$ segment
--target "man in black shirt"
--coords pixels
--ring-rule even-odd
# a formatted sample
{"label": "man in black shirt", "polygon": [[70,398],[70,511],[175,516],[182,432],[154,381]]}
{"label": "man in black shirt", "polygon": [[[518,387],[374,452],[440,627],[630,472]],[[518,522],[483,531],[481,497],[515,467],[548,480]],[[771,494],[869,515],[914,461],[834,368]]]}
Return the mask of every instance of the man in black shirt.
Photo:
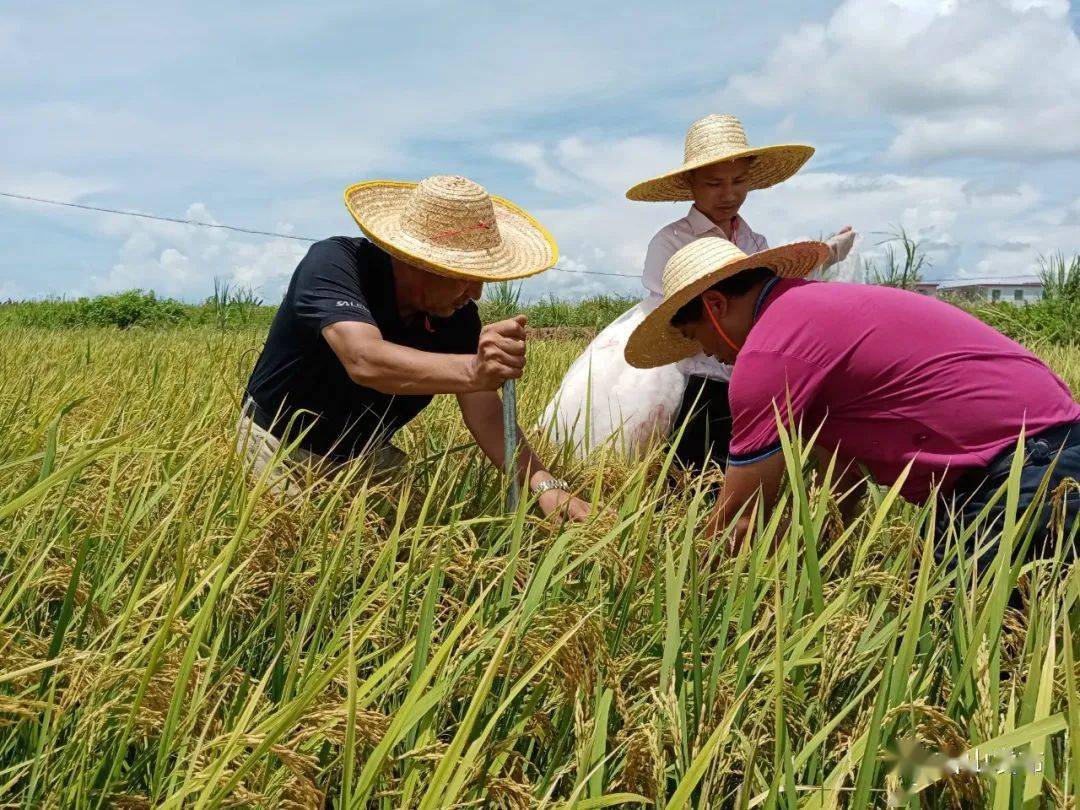
{"label": "man in black shirt", "polygon": [[[247,386],[240,441],[245,454],[258,471],[281,459],[281,443],[299,440],[285,463],[324,471],[363,457],[378,469],[401,464],[404,455],[388,441],[439,393],[455,393],[466,425],[492,463],[501,467],[504,449],[501,400],[496,392],[505,380],[520,378],[525,361],[525,316],[482,326],[474,301],[480,297],[484,281],[517,278],[547,270],[557,258],[554,241],[528,214],[462,177],[431,177],[419,184],[376,182],[358,184],[345,192],[348,208],[370,239],[335,237],[314,244],[297,267]],[[577,520],[588,514],[589,506],[568,493],[566,483],[553,478],[522,437],[518,446],[519,477],[536,492],[545,515],[562,509]],[[295,493],[297,489],[287,469],[279,483]]]}

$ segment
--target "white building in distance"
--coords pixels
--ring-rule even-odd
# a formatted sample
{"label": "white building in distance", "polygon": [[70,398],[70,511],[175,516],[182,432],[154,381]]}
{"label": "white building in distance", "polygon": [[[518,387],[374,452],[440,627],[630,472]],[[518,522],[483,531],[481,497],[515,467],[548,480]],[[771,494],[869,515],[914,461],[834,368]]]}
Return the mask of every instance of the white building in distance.
{"label": "white building in distance", "polygon": [[[939,284],[927,283],[919,285],[923,294],[952,295],[983,300],[990,302],[1007,302],[1016,305],[1025,305],[1041,300],[1044,294],[1042,281],[1034,277],[1010,277],[975,279],[956,279]],[[935,289],[930,290],[931,284]]]}

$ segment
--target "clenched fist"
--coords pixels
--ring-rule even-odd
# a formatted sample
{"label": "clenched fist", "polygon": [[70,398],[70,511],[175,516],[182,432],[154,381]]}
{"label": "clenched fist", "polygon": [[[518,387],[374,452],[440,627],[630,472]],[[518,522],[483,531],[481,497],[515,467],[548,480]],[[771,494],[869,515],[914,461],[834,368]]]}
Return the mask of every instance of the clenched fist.
{"label": "clenched fist", "polygon": [[480,334],[478,348],[473,363],[473,376],[477,390],[496,390],[508,379],[520,378],[525,364],[526,338],[525,326],[526,315],[518,315],[513,318],[484,326]]}

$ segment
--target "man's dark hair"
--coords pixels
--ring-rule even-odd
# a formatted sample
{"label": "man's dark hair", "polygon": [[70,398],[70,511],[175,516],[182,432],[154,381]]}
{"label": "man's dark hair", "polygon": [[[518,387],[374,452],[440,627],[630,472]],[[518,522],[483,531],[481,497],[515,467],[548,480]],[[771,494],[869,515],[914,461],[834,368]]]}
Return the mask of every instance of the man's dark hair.
{"label": "man's dark hair", "polygon": [[[711,290],[719,292],[729,297],[738,297],[747,293],[757,284],[776,276],[770,268],[758,267],[739,272],[718,282],[703,292]],[[678,309],[669,322],[674,326],[678,326],[698,321],[703,315],[701,294]]]}

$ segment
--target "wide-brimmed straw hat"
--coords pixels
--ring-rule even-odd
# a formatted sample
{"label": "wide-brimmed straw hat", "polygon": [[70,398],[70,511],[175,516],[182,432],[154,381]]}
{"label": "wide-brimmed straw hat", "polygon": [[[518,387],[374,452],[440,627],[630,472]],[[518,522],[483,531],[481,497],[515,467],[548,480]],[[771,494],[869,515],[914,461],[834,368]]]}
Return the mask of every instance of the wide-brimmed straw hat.
{"label": "wide-brimmed straw hat", "polygon": [[663,279],[664,300],[639,324],[629,338],[624,352],[625,358],[630,365],[640,368],[650,368],[669,364],[696,355],[702,349],[697,342],[686,339],[670,320],[680,308],[715,284],[742,271],[757,268],[768,268],[781,278],[803,278],[824,262],[828,255],[828,245],[815,241],[797,242],[747,255],[728,240],[718,237],[706,237],[694,241],[677,251],[666,264]]}
{"label": "wide-brimmed straw hat", "polygon": [[675,170],[635,185],[626,194],[627,198],[638,201],[681,201],[694,199],[686,176],[689,171],[713,164],[743,158],[753,158],[749,170],[749,189],[760,189],[774,185],[793,176],[814,153],[814,147],[800,144],[790,144],[750,147],[743,126],[737,117],[727,114],[713,114],[693,122],[686,136],[683,165]]}
{"label": "wide-brimmed straw hat", "polygon": [[363,232],[383,250],[410,264],[440,275],[484,281],[510,280],[537,274],[553,266],[558,258],[557,245],[548,231],[526,212],[503,198],[491,195],[481,186],[461,176],[431,176],[418,183],[379,180],[363,182],[350,186],[344,193],[345,204]]}

